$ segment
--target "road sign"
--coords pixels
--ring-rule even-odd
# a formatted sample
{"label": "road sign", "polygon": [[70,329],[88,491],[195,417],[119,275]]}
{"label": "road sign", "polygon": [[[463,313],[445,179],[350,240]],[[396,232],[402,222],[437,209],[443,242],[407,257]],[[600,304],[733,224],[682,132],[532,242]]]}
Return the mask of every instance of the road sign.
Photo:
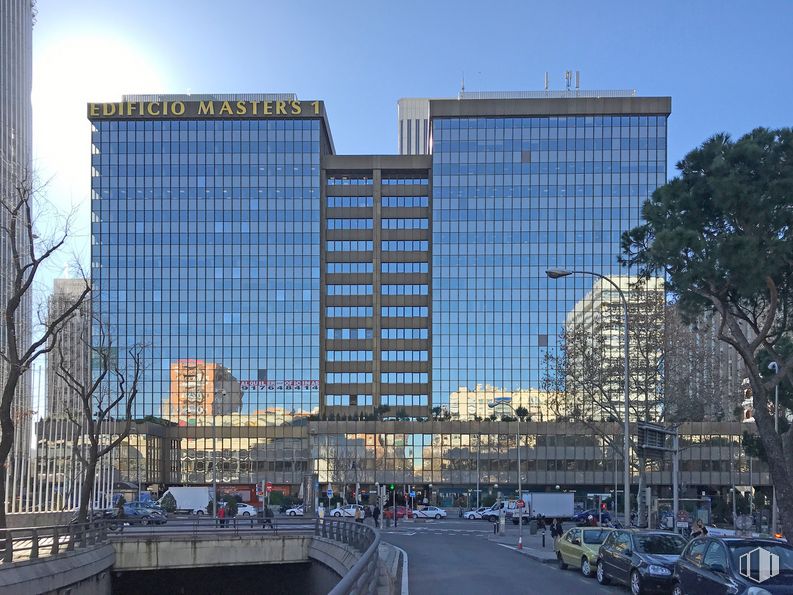
{"label": "road sign", "polygon": [[409,494],[410,497],[415,497],[415,491],[410,491]]}
{"label": "road sign", "polygon": [[333,494],[333,490],[332,489],[328,489],[327,492],[327,496],[328,498],[332,498]]}
{"label": "road sign", "polygon": [[256,495],[258,496],[262,496],[264,492],[263,489],[263,483],[261,482],[257,482],[256,485]]}
{"label": "road sign", "polygon": [[522,500],[518,500],[516,504],[518,508],[522,508],[526,505],[525,504],[524,500],[520,499]]}
{"label": "road sign", "polygon": [[265,485],[265,489],[268,494],[272,492],[272,483],[268,481]]}

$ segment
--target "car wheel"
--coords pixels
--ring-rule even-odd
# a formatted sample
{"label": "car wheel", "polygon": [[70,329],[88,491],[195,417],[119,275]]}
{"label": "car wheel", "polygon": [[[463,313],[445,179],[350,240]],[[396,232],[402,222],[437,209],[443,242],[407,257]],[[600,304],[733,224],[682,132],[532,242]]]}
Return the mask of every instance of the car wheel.
{"label": "car wheel", "polygon": [[250,513],[249,512],[245,512],[244,511],[243,516],[250,516]]}
{"label": "car wheel", "polygon": [[147,517],[143,517],[141,520],[141,525],[146,526],[149,524],[149,520]]}
{"label": "car wheel", "polygon": [[630,587],[632,595],[641,595],[643,591],[641,577],[638,571],[634,569],[631,573],[630,578]]}
{"label": "car wheel", "polygon": [[336,512],[332,515],[335,517],[340,517],[342,513]]}
{"label": "car wheel", "polygon": [[560,569],[564,570],[567,569],[568,565],[563,561],[563,558],[561,552],[557,552],[557,559]]}
{"label": "car wheel", "polygon": [[597,565],[596,572],[596,576],[598,583],[602,585],[606,585],[610,583],[610,579],[607,577],[602,560],[598,560]]}
{"label": "car wheel", "polygon": [[675,583],[673,588],[672,595],[683,595],[683,591],[682,588],[679,583]]}
{"label": "car wheel", "polygon": [[440,520],[442,517],[442,515],[440,514],[436,514],[435,517],[436,520]]}
{"label": "car wheel", "polygon": [[587,557],[583,555],[581,563],[581,570],[582,574],[586,577],[592,577],[592,570],[591,565]]}
{"label": "car wheel", "polygon": [[194,513],[197,514],[199,516],[205,515],[203,510],[198,510]]}
{"label": "car wheel", "polygon": [[293,511],[291,511],[287,514],[290,516],[296,516],[296,513]]}

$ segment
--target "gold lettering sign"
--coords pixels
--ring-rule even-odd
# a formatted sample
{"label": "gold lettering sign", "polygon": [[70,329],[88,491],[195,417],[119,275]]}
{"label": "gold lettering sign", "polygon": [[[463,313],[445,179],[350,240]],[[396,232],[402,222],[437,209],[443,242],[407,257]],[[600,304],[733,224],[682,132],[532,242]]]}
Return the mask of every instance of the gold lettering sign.
{"label": "gold lettering sign", "polygon": [[141,119],[236,119],[310,117],[322,116],[324,112],[324,104],[320,101],[291,101],[279,100],[273,101],[247,100],[223,101],[202,100],[198,101],[160,101],[93,103],[87,105],[88,118],[92,120],[111,119],[118,120]]}

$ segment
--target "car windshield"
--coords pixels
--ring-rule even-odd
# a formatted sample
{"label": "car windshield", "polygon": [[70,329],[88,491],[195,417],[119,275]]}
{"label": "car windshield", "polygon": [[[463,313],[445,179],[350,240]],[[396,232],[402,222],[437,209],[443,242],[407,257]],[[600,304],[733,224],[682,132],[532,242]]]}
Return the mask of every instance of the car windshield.
{"label": "car windshield", "polygon": [[602,544],[605,540],[609,533],[609,531],[601,530],[588,530],[583,532],[583,542],[587,544]]}
{"label": "car windshield", "polygon": [[[779,566],[780,574],[767,580],[767,584],[789,584],[791,574],[793,574],[793,547],[784,543],[776,543],[745,541],[733,542],[727,541],[726,543],[729,549],[733,564],[736,569],[741,569],[740,557],[760,547],[769,552],[779,557]],[[753,569],[751,563],[752,559],[750,556],[750,573]],[[759,570],[759,562],[757,566]]]}
{"label": "car windshield", "polygon": [[648,554],[671,555],[679,555],[684,548],[687,542],[681,537],[677,535],[652,534],[650,535],[636,535],[637,551]]}

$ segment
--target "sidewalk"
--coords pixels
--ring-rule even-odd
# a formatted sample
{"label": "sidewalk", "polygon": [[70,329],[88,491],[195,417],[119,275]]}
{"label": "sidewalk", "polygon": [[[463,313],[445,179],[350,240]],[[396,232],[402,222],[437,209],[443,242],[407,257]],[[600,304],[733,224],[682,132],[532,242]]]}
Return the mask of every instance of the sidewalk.
{"label": "sidewalk", "polygon": [[532,559],[542,563],[555,564],[557,561],[554,549],[553,539],[550,534],[550,531],[546,530],[545,539],[545,547],[542,546],[542,531],[534,535],[530,535],[528,527],[524,527],[523,536],[523,549],[518,551],[517,547],[519,534],[518,527],[514,527],[510,525],[506,529],[505,533],[500,535],[489,535],[487,540],[501,546],[508,547]]}

